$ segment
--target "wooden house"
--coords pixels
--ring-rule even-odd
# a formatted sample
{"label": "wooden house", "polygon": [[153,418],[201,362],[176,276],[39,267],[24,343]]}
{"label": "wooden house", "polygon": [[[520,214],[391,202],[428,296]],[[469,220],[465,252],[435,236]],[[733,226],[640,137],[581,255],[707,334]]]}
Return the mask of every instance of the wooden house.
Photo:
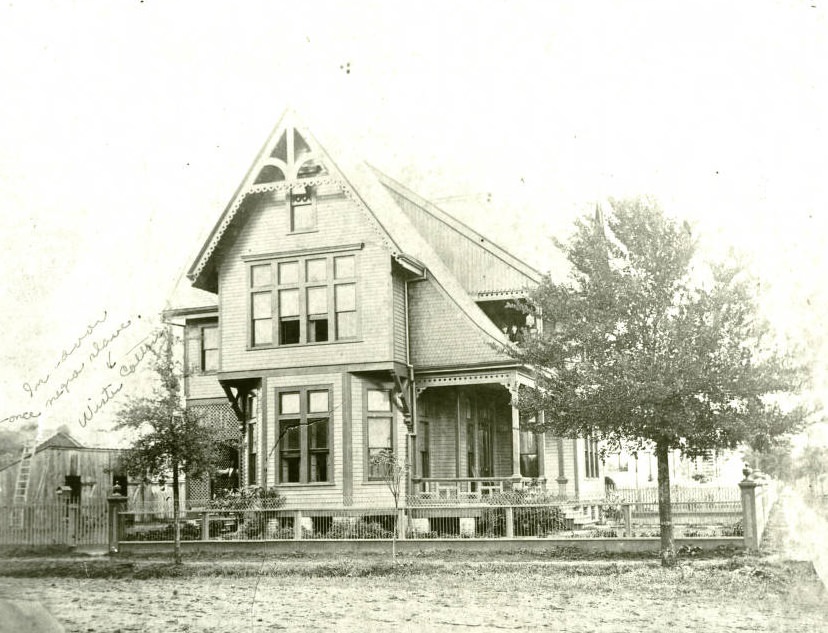
{"label": "wooden house", "polygon": [[187,275],[192,284],[189,301],[168,311],[165,318],[184,327],[187,404],[239,445],[228,453],[225,466],[237,474],[228,479],[190,483],[190,504],[214,494],[217,487],[253,485],[277,486],[289,503],[345,507],[386,502],[390,497],[372,458],[388,450],[412,465],[406,492],[410,498],[467,498],[530,486],[575,500],[603,497],[603,477],[595,441],[559,438],[523,431],[514,399],[519,389],[534,388],[534,368],[520,364],[503,351],[521,328],[535,326],[510,305],[523,300],[542,274],[385,174],[326,145],[290,111],[281,118],[201,248]]}

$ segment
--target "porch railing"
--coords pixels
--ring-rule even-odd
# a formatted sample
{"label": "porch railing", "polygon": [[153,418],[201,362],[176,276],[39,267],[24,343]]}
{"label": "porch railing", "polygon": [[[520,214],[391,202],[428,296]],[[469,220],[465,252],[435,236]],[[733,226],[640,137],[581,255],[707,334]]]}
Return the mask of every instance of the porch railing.
{"label": "porch railing", "polygon": [[511,477],[500,477],[476,478],[466,477],[464,478],[414,478],[415,489],[411,500],[416,504],[431,502],[479,502],[492,495],[515,492],[545,491],[545,480],[539,479],[524,478],[517,480]]}

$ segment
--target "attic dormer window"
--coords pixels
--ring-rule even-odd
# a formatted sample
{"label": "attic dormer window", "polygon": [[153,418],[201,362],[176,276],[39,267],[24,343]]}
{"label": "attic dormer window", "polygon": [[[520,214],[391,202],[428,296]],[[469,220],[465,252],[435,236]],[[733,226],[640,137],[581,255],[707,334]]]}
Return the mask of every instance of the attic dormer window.
{"label": "attic dormer window", "polygon": [[306,186],[293,188],[289,194],[290,202],[290,228],[291,232],[302,232],[315,230],[317,226],[316,199],[313,188]]}

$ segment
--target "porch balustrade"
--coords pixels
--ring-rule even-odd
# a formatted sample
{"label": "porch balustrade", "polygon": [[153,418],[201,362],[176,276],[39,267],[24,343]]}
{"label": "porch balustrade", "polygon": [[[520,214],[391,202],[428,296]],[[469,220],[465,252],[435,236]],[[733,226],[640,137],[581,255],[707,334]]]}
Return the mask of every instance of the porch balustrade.
{"label": "porch balustrade", "polygon": [[523,478],[517,481],[511,477],[463,478],[414,478],[413,498],[419,501],[467,501],[472,502],[479,501],[492,494],[521,491],[532,489],[541,491],[545,490],[545,480],[541,479]]}

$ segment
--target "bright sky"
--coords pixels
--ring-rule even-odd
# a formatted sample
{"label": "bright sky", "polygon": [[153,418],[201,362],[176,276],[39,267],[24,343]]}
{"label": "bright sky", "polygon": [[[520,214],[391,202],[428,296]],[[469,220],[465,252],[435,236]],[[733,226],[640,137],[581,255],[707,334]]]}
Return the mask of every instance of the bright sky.
{"label": "bright sky", "polygon": [[[824,352],[828,293],[825,288],[828,184],[828,21],[822,0],[742,3],[598,2],[239,3],[147,2],[9,2],[0,7],[0,212],[3,218],[2,283],[0,287],[0,420],[33,410],[48,428],[66,423],[78,436],[104,443],[110,414],[131,387],[127,385],[83,429],[77,420],[121,383],[119,372],[159,311],[284,109],[291,105],[312,124],[317,120],[344,145],[429,198],[453,198],[447,205],[482,232],[545,271],[557,264],[548,237],[565,235],[573,217],[606,197],[653,193],[670,213],[693,222],[711,253],[733,246],[746,251],[768,294],[767,309],[778,324]],[[103,320],[65,362],[60,357],[97,320]],[[90,359],[91,350],[129,321],[103,354]],[[46,404],[83,361],[84,366],[59,398]],[[31,397],[25,388],[50,375]]]}

